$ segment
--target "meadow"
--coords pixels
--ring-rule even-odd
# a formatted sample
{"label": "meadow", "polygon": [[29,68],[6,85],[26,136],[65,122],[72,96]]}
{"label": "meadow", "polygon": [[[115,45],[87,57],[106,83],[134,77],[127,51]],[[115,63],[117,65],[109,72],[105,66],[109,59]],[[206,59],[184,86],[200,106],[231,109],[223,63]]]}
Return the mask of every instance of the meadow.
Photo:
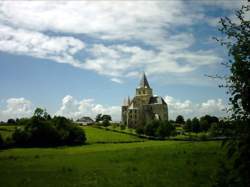
{"label": "meadow", "polygon": [[139,138],[124,134],[88,127],[85,129],[88,140],[86,145],[69,147],[47,148],[14,148],[0,151],[0,182],[6,186],[94,186],[133,186],[137,187],[142,186],[168,186],[172,187],[187,186],[211,186],[212,180],[218,164],[218,160],[224,156],[224,153],[220,146],[220,142],[209,141],[205,142],[161,141],[143,140],[143,142],[137,142]]}

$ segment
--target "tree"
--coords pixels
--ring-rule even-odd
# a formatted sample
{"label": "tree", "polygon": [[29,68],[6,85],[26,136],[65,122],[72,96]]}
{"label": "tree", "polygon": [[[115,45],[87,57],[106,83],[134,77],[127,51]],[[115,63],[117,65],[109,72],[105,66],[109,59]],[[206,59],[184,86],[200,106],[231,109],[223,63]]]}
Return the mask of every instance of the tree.
{"label": "tree", "polygon": [[97,114],[96,119],[95,117],[96,122],[102,121],[102,114]]}
{"label": "tree", "polygon": [[186,123],[184,125],[184,130],[188,132],[192,131],[192,123],[191,119],[187,119]]}
{"label": "tree", "polygon": [[200,127],[201,131],[206,131],[204,132],[209,131],[207,130],[211,127],[211,123],[210,125],[209,123],[206,119],[202,119],[201,117],[200,122]]}
{"label": "tree", "polygon": [[176,118],[176,123],[183,124],[185,123],[184,117],[182,115],[178,115]]}
{"label": "tree", "polygon": [[38,108],[36,108],[34,112],[33,117],[36,118],[48,120],[52,119],[51,118],[51,116],[47,113],[46,109]]}
{"label": "tree", "polygon": [[163,122],[161,121],[158,128],[156,130],[155,134],[156,136],[161,138],[170,137],[173,133],[175,130],[175,126],[168,122],[167,121]]}
{"label": "tree", "polygon": [[8,119],[7,122],[7,124],[15,124],[17,122],[13,119]]}
{"label": "tree", "polygon": [[0,133],[0,148],[4,143],[3,139]]}
{"label": "tree", "polygon": [[198,133],[200,130],[200,124],[199,119],[195,117],[195,118],[192,119],[192,130],[193,132]]}
{"label": "tree", "polygon": [[[229,17],[221,18],[220,23],[219,31],[223,34],[223,37],[219,39],[217,38],[221,45],[226,47],[228,51],[229,61],[223,64],[230,69],[230,73],[228,76],[224,76],[227,84],[221,86],[228,88],[228,92],[230,96],[229,100],[231,104],[231,119],[234,123],[234,128],[231,134],[232,139],[227,142],[228,152],[229,158],[233,159],[234,163],[234,168],[235,172],[234,177],[235,186],[250,186],[250,171],[249,173],[250,165],[250,125],[250,76],[250,20],[246,17],[250,9],[250,5],[247,5],[236,11],[236,21],[232,21]],[[231,185],[231,182],[227,181],[223,182],[227,182],[227,186]],[[224,180],[226,179],[220,178],[220,180]],[[216,183],[222,183],[221,181]]]}
{"label": "tree", "polygon": [[103,114],[101,118],[104,122],[104,120],[111,121],[112,119],[110,115],[104,114],[104,116]]}

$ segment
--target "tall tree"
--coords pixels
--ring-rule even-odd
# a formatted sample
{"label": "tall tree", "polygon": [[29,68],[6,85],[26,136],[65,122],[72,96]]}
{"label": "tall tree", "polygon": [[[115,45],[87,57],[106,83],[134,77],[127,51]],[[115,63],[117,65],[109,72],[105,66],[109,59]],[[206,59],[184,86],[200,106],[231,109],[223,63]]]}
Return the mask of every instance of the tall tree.
{"label": "tall tree", "polygon": [[[237,19],[233,21],[232,19],[226,17],[222,19],[221,17],[219,30],[224,36],[218,40],[222,46],[224,46],[228,49],[229,61],[224,64],[230,69],[230,75],[226,77],[226,85],[223,85],[228,88],[228,92],[230,96],[229,100],[231,104],[231,112],[232,114],[231,119],[237,123],[237,128],[234,128],[232,135],[233,139],[227,142],[228,148],[228,154],[229,158],[234,159],[234,177],[230,177],[231,181],[226,184],[231,187],[233,183],[236,186],[250,186],[250,124],[250,20],[246,18],[249,14],[250,6],[249,7],[249,0],[247,5],[236,11],[236,15]],[[225,181],[219,181],[217,187],[221,184],[225,183]]]}
{"label": "tall tree", "polygon": [[176,118],[176,123],[183,124],[185,123],[184,117],[182,115],[178,115]]}

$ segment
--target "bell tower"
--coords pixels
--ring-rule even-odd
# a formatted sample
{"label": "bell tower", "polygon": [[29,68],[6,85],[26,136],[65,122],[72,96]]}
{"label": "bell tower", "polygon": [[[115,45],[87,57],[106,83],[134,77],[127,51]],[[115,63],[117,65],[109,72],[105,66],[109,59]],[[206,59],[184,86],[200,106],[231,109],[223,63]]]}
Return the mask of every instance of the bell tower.
{"label": "bell tower", "polygon": [[148,104],[149,99],[153,96],[153,91],[150,87],[146,76],[144,72],[142,73],[142,77],[140,81],[139,87],[136,88],[136,96],[139,97],[142,103],[140,104]]}

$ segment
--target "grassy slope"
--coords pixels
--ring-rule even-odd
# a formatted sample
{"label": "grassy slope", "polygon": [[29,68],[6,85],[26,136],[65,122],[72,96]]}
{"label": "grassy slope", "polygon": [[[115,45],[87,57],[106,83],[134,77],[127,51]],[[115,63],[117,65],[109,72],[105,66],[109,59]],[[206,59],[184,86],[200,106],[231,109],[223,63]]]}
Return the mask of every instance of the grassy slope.
{"label": "grassy slope", "polygon": [[6,139],[6,138],[11,136],[17,126],[11,125],[7,125],[5,126],[1,125],[0,128],[0,133],[3,138]]}
{"label": "grassy slope", "polygon": [[[94,144],[72,147],[48,148],[20,148],[5,150],[0,152],[0,181],[5,187],[12,186],[102,186],[109,186],[113,187],[122,186],[165,186],[179,186],[211,186],[211,177],[216,167],[218,158],[222,157],[222,153],[219,142],[193,142],[159,141],[144,141],[146,142],[123,143],[111,144],[113,143],[99,144]],[[120,134],[98,129],[87,128],[86,133],[90,142],[97,142],[103,138],[113,137],[109,139],[112,142],[121,140],[114,138],[118,135],[122,136],[125,134]],[[136,138],[130,135],[126,140]]]}
{"label": "grassy slope", "polygon": [[117,132],[107,131],[106,130],[89,127],[84,127],[85,133],[86,131],[87,139],[87,143],[106,143],[129,142],[134,142],[143,141],[143,139],[141,139],[135,136],[133,136],[126,134],[122,134]]}

